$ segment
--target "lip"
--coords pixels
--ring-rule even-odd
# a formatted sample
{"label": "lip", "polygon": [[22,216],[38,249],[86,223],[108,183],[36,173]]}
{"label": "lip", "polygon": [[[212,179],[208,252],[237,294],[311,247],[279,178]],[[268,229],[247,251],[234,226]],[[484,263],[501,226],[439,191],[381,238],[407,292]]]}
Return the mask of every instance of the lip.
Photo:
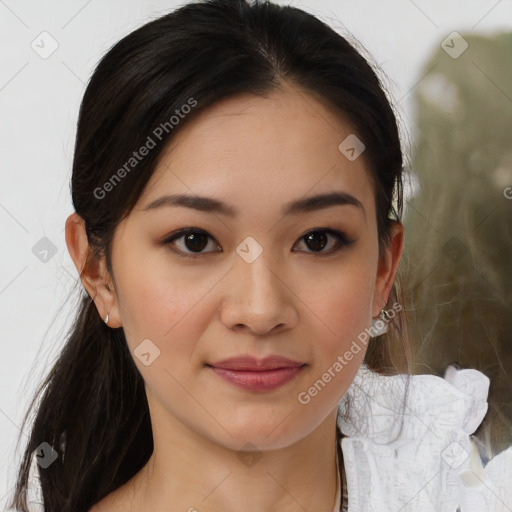
{"label": "lip", "polygon": [[238,371],[266,371],[284,368],[297,368],[303,366],[304,363],[276,355],[274,356],[269,356],[263,359],[259,359],[251,356],[242,356],[225,359],[208,365],[212,367]]}
{"label": "lip", "polygon": [[306,364],[286,358],[278,356],[270,356],[264,359],[259,359],[247,356],[227,359],[208,365],[214,373],[232,384],[243,389],[251,391],[268,391],[279,388],[294,378],[302,369]]}

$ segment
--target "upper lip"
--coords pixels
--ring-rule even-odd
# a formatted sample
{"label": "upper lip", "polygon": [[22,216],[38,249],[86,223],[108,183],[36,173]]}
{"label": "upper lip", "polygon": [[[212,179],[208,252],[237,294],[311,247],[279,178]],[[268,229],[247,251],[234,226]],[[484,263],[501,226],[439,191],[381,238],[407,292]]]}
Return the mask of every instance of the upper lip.
{"label": "upper lip", "polygon": [[225,359],[208,365],[218,368],[242,371],[265,371],[283,368],[293,368],[302,366],[306,363],[303,363],[279,356],[270,356],[263,359],[259,359],[255,357],[247,356],[242,356]]}

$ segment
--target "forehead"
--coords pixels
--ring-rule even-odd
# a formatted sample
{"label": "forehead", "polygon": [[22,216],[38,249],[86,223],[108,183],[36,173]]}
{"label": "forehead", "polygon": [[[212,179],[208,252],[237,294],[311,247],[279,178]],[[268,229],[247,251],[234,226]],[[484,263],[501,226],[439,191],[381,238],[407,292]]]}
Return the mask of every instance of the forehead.
{"label": "forehead", "polygon": [[237,209],[249,216],[262,211],[261,206],[276,212],[285,203],[301,197],[335,190],[350,193],[363,203],[368,214],[373,212],[373,187],[365,160],[361,157],[351,161],[337,147],[355,131],[350,123],[321,100],[295,86],[285,85],[263,97],[246,94],[228,98],[206,108],[196,117],[181,127],[162,154],[156,169],[138,202],[138,209],[165,193],[183,193],[214,197],[235,205]]}

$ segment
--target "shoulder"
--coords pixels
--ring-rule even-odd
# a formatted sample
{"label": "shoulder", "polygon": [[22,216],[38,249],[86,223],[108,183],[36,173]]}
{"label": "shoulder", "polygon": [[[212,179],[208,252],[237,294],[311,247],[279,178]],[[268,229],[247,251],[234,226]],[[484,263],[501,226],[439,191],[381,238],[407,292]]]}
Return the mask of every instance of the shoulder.
{"label": "shoulder", "polygon": [[113,496],[113,493],[106,496],[92,507],[88,512],[120,512],[121,510],[119,500]]}
{"label": "shoulder", "polygon": [[479,510],[502,511],[512,507],[511,487],[504,482],[512,481],[512,447],[494,458],[484,467],[476,445],[471,436],[483,420],[488,408],[487,399],[490,381],[482,372],[470,369],[458,370],[452,366],[448,367],[443,377],[431,375],[404,375],[384,376],[373,372],[363,365],[340,403],[339,426],[345,437],[341,440],[347,481],[348,495],[354,512],[374,509],[381,500],[402,511],[433,510],[448,512],[476,510],[468,505],[472,500],[483,505]]}
{"label": "shoulder", "polygon": [[142,497],[144,493],[143,487],[146,465],[141,470],[125,483],[107,495],[94,505],[88,512],[141,512],[145,511]]}
{"label": "shoulder", "polygon": [[128,487],[126,483],[103,498],[92,507],[88,512],[138,512],[137,506],[133,498],[133,494]]}

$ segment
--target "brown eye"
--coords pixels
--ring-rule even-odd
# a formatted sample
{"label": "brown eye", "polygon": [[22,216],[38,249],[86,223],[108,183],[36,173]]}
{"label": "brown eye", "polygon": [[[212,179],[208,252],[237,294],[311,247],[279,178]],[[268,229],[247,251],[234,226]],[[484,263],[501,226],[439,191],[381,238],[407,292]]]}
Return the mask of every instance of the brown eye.
{"label": "brown eye", "polygon": [[324,232],[318,231],[314,231],[304,237],[306,245],[314,251],[320,251],[324,249],[328,242],[328,237]]}
{"label": "brown eye", "polygon": [[[207,232],[199,229],[192,229],[184,229],[177,232],[163,241],[161,245],[175,245],[179,248],[175,251],[186,257],[194,257],[194,254],[200,255],[208,245],[209,239],[214,240]],[[176,244],[180,239],[184,239],[180,244]],[[205,251],[209,253],[213,251]]]}
{"label": "brown eye", "polygon": [[[301,237],[301,239],[311,251],[305,251],[316,253],[329,254],[338,250],[342,247],[352,244],[354,240],[349,240],[344,233],[330,229],[317,229],[312,231]],[[329,237],[334,237],[336,240],[333,247],[332,243],[329,250],[324,251],[325,247],[328,245]]]}
{"label": "brown eye", "polygon": [[204,233],[198,232],[192,232],[187,235],[184,235],[184,243],[187,248],[195,252],[200,252],[206,247],[207,243],[207,237]]}

